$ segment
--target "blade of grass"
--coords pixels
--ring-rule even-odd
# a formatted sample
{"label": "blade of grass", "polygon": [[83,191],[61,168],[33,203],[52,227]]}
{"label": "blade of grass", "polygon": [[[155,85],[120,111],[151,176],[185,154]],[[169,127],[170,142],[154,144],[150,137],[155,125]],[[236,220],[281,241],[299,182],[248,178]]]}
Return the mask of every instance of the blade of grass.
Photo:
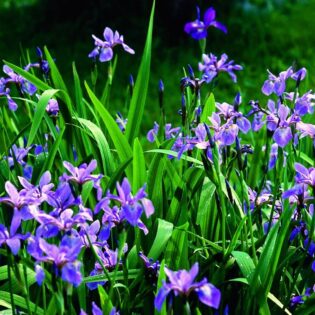
{"label": "blade of grass", "polygon": [[40,97],[35,110],[35,113],[31,127],[30,134],[29,134],[27,146],[30,146],[33,142],[37,133],[45,113],[46,107],[49,101],[58,91],[59,90],[51,89],[50,90],[46,90]]}
{"label": "blade of grass", "polygon": [[[96,109],[99,113],[107,129],[111,139],[117,151],[118,156],[121,162],[127,161],[132,155],[132,150],[126,138],[122,133],[115,121],[108,111],[104,107],[95,95],[86,82],[85,81],[85,86],[89,96]],[[132,171],[131,166],[128,166],[126,170],[127,175],[129,180],[132,180]]]}
{"label": "blade of grass", "polygon": [[132,143],[133,139],[138,136],[143,115],[147,94],[149,82],[150,73],[151,55],[152,37],[153,29],[153,23],[155,7],[155,0],[154,0],[151,11],[149,25],[148,29],[147,34],[146,42],[142,58],[135,85],[132,97],[128,114],[128,121],[126,129],[126,136],[129,142]]}

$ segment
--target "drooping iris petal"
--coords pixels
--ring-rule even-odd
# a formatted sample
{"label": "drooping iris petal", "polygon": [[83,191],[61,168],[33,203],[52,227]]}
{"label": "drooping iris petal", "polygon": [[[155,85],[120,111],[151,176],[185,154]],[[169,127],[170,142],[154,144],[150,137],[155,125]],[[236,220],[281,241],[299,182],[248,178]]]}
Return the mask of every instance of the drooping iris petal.
{"label": "drooping iris petal", "polygon": [[103,48],[100,50],[100,54],[99,58],[101,62],[105,62],[111,60],[113,57],[113,52],[112,48],[108,47],[109,48]]}
{"label": "drooping iris petal", "polygon": [[248,119],[244,117],[239,117],[241,118],[238,118],[236,123],[239,128],[243,133],[247,133],[250,130],[251,126],[251,125]]}
{"label": "drooping iris petal", "polygon": [[274,133],[273,138],[278,145],[283,148],[291,141],[293,137],[292,132],[290,127],[285,127],[287,128],[277,128],[275,132]]}
{"label": "drooping iris petal", "polygon": [[160,289],[158,293],[155,298],[154,304],[156,309],[159,311],[160,311],[165,300],[167,296],[171,290],[171,288],[164,283],[162,287]]}
{"label": "drooping iris petal", "polygon": [[64,281],[71,283],[75,286],[78,286],[82,281],[82,275],[80,271],[81,266],[81,262],[77,261],[76,262],[70,263],[65,264],[63,268],[62,269],[62,274],[61,276]]}
{"label": "drooping iris petal", "polygon": [[266,80],[263,85],[262,87],[262,91],[265,95],[269,96],[273,91],[274,87],[274,83],[268,80]]}
{"label": "drooping iris petal", "polygon": [[210,283],[206,283],[201,287],[196,290],[197,292],[198,297],[201,302],[207,305],[216,309],[218,309],[220,304],[221,297],[221,293],[220,290]]}
{"label": "drooping iris petal", "polygon": [[213,21],[210,25],[210,26],[214,26],[214,27],[219,29],[226,34],[227,34],[228,30],[227,32],[227,27],[221,23],[217,21]]}
{"label": "drooping iris petal", "polygon": [[35,277],[38,284],[39,285],[41,286],[45,278],[45,273],[43,268],[38,264],[35,267]]}

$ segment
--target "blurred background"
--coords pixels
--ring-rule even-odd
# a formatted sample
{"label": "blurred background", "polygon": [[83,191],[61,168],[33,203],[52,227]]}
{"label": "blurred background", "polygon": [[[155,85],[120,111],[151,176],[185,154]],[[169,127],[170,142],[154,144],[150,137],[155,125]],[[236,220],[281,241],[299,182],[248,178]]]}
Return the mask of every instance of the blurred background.
{"label": "blurred background", "polygon": [[[196,71],[200,57],[199,43],[184,33],[183,28],[185,23],[196,19],[196,5],[200,6],[202,14],[210,6],[216,7],[217,19],[228,27],[228,35],[214,28],[208,29],[207,52],[219,55],[224,52],[237,63],[244,67],[243,72],[237,72],[239,83],[233,84],[227,74],[221,76],[219,85],[215,91],[215,99],[221,102],[226,101],[232,103],[236,92],[241,91],[244,102],[254,99],[262,99],[261,87],[267,76],[267,68],[276,74],[293,64],[297,67],[305,66],[309,71],[307,86],[312,87],[315,82],[315,0],[215,0],[207,1],[185,0],[157,0],[152,58],[152,68],[149,94],[146,109],[148,127],[152,125],[154,120],[159,120],[158,97],[158,79],[164,80],[166,112],[170,121],[177,119],[177,110],[180,106],[180,98],[179,82],[183,75],[183,67],[190,63]],[[91,33],[102,38],[104,27],[108,26],[124,35],[126,43],[136,51],[136,55],[129,55],[118,47],[114,50],[118,55],[118,64],[113,84],[110,106],[112,111],[119,111],[126,115],[125,103],[129,74],[136,75],[144,44],[151,6],[151,0],[118,1],[110,0],[96,0],[92,1],[80,0],[0,0],[0,58],[24,66],[21,57],[21,51],[28,51],[32,60],[36,60],[35,47],[47,45],[67,83],[72,84],[71,62],[75,61],[81,78],[89,80],[93,62],[87,56],[94,46]],[[98,70],[106,72],[107,64],[100,64]]]}

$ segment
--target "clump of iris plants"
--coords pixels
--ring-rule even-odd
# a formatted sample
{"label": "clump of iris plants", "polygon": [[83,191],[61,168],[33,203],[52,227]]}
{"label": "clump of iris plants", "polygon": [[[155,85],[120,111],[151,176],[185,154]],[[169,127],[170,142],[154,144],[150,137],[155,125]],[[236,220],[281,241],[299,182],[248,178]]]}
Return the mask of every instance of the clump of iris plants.
{"label": "clump of iris plants", "polygon": [[185,66],[182,77],[178,78],[178,119],[175,123],[166,113],[168,81],[158,81],[158,96],[159,116],[146,118],[152,120],[152,129],[145,130],[142,125],[148,96],[154,11],[153,3],[144,51],[136,80],[130,74],[125,105],[111,113],[109,105],[117,60],[118,46],[131,55],[135,54],[118,31],[105,27],[102,40],[93,34],[94,46],[88,56],[91,60],[91,79],[81,80],[73,63],[73,83],[64,82],[57,60],[52,57],[47,47],[36,49],[36,59],[21,67],[5,61],[0,82],[1,109],[0,200],[0,312],[16,314],[274,314],[312,314],[315,294],[315,217],[314,112],[315,96],[305,79],[309,74],[303,66],[268,70],[265,81],[257,83],[257,96],[256,100],[246,99],[246,93],[228,93],[224,99],[214,98],[224,76],[235,86],[246,74],[245,61],[232,61],[225,52],[217,57],[207,45],[207,39],[215,27],[227,34],[227,26],[218,21],[214,7],[206,9],[202,20],[197,7],[197,19],[184,25],[184,31],[201,44],[200,62]]}

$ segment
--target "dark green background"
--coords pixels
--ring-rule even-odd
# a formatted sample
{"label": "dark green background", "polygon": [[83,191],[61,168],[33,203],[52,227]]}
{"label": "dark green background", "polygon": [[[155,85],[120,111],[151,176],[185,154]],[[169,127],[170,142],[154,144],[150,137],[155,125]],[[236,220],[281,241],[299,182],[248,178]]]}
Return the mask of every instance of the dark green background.
{"label": "dark green background", "polygon": [[[198,43],[182,31],[185,22],[194,20],[196,16],[195,5],[199,4],[202,12],[211,5],[217,9],[217,19],[228,26],[228,36],[213,28],[209,29],[208,35],[207,52],[218,54],[225,52],[232,59],[243,66],[245,70],[238,73],[238,85],[234,85],[226,75],[221,76],[220,84],[215,91],[215,96],[218,101],[232,102],[235,94],[240,90],[246,103],[251,99],[262,99],[261,86],[267,75],[266,68],[276,73],[293,64],[307,67],[309,71],[307,87],[314,85],[315,65],[315,0],[285,1],[286,0],[209,1],[177,0],[173,1],[158,0],[155,19],[151,80],[146,109],[146,114],[150,116],[146,121],[150,126],[158,117],[157,85],[160,78],[164,81],[167,112],[169,119],[174,121],[180,102],[179,80],[183,75],[183,67],[190,63],[196,70],[200,55]],[[20,64],[21,48],[29,51],[31,58],[36,59],[34,47],[47,45],[67,82],[71,85],[71,62],[75,60],[81,79],[88,79],[92,64],[87,55],[93,48],[92,33],[101,38],[105,25],[118,30],[125,38],[126,43],[136,50],[136,55],[131,56],[118,47],[114,50],[118,55],[118,65],[111,97],[111,110],[126,112],[124,107],[129,74],[136,74],[143,48],[151,5],[151,1],[102,1],[30,0],[18,1],[1,0],[0,13],[0,58]],[[99,69],[105,73],[107,64],[101,64]]]}

